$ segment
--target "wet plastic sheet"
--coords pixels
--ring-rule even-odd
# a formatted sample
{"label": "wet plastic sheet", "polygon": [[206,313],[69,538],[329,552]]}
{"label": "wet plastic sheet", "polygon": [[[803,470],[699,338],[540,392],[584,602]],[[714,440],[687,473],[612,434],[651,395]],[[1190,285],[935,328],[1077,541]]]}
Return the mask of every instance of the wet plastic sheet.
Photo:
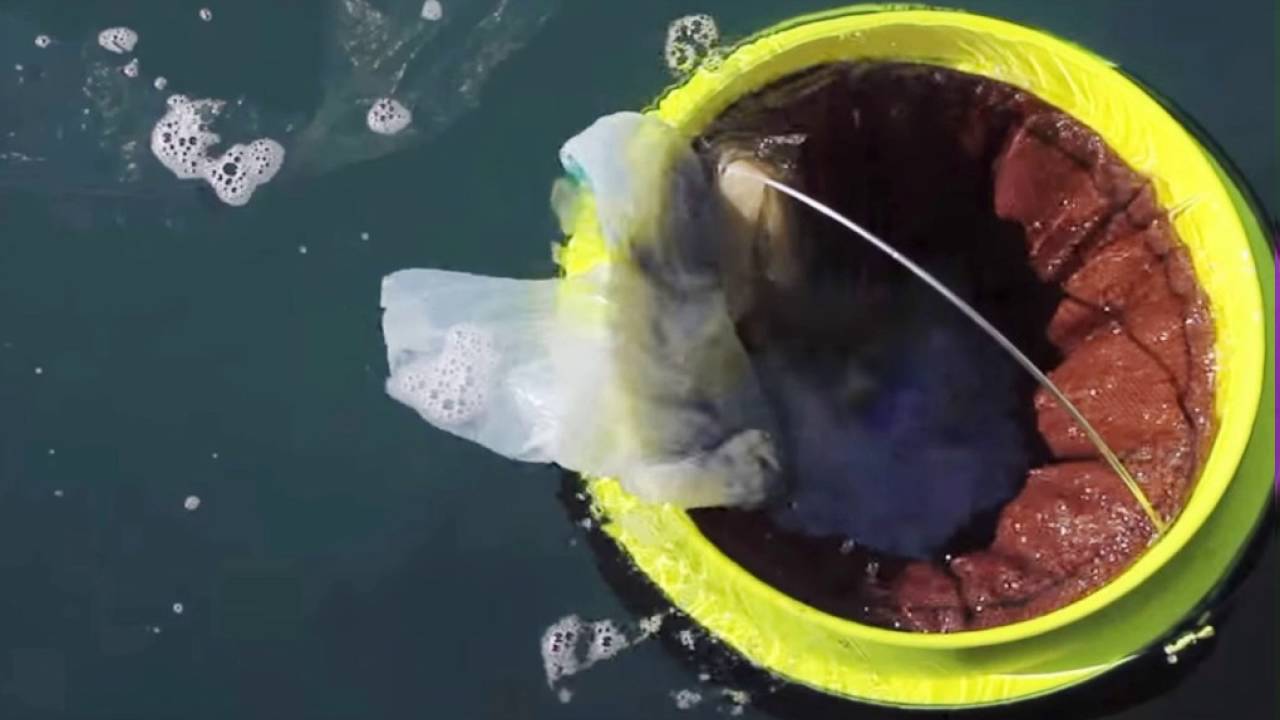
{"label": "wet plastic sheet", "polygon": [[434,424],[514,459],[557,463],[578,472],[619,477],[639,498],[686,507],[758,505],[776,489],[777,463],[770,433],[773,420],[726,310],[719,270],[725,216],[703,167],[684,139],[665,124],[638,114],[624,113],[603,118],[566,144],[560,157],[577,187],[561,187],[563,208],[581,207],[573,198],[589,191],[616,262],[600,272],[571,280],[520,281],[427,270],[403,271],[388,278],[383,287],[384,326],[391,372],[387,391]]}

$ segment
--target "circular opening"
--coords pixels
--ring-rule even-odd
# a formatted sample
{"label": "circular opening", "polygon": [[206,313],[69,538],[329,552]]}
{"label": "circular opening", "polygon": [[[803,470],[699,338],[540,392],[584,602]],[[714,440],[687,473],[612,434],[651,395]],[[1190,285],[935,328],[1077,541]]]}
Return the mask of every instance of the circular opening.
{"label": "circular opening", "polygon": [[[783,202],[752,216],[751,250],[727,291],[741,335],[783,423],[780,435],[791,492],[786,502],[756,512],[709,510],[690,513],[702,533],[732,560],[774,588],[819,610],[858,622],[923,633],[979,630],[1035,618],[1072,603],[1106,584],[1143,554],[1152,531],[1140,508],[1065,412],[967,320],[877,251],[826,219]],[[1213,436],[1212,322],[1185,251],[1147,180],[1122,162],[1091,129],[1025,92],[995,81],[936,66],[873,62],[826,64],[778,81],[737,101],[705,128],[697,145],[716,162],[739,157],[809,193],[873,231],[957,290],[1054,378],[1125,461],[1159,511],[1171,520],[1181,510]]]}

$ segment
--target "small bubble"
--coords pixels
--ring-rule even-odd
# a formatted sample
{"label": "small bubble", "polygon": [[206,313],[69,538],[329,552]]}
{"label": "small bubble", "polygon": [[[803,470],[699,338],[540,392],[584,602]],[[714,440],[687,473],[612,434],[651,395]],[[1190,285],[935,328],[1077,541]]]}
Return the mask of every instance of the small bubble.
{"label": "small bubble", "polygon": [[664,54],[667,66],[677,77],[688,73],[709,58],[719,41],[719,32],[714,19],[706,14],[696,14],[682,17],[672,22],[668,28]]}
{"label": "small bubble", "polygon": [[198,496],[192,495],[185,498],[183,505],[184,509],[188,511],[195,511],[201,506],[201,500]]}
{"label": "small bubble", "polygon": [[215,451],[211,453],[210,457],[214,460],[218,460],[220,456],[218,452],[216,451]]}
{"label": "small bubble", "polygon": [[677,708],[681,710],[690,710],[699,704],[702,700],[702,695],[694,690],[683,689],[671,694]]}
{"label": "small bubble", "polygon": [[366,232],[361,232],[360,235],[360,239],[363,241],[368,241],[370,238],[370,233]]}
{"label": "small bubble", "polygon": [[562,703],[566,704],[570,702],[572,698],[572,691],[567,688],[560,688],[557,693],[558,700]]}
{"label": "small bubble", "polygon": [[56,489],[53,491],[53,495],[57,498],[62,498],[64,495],[64,491],[61,489]]}
{"label": "small bubble", "polygon": [[48,452],[48,455],[52,456],[56,455],[56,450],[53,448],[49,448],[47,452]]}
{"label": "small bubble", "polygon": [[437,21],[443,18],[443,8],[442,3],[438,0],[426,0],[423,5],[421,11],[421,17],[426,20],[431,21]]}
{"label": "small bubble", "polygon": [[299,254],[303,254],[304,255],[308,253],[308,249],[306,245],[299,245],[298,250]]}
{"label": "small bubble", "polygon": [[213,18],[212,10],[206,7],[201,7],[198,12],[199,19],[205,22],[210,22]]}
{"label": "small bubble", "polygon": [[696,643],[694,634],[690,629],[680,630],[677,636],[678,640],[682,646],[691,651],[695,649]]}
{"label": "small bubble", "polygon": [[162,631],[162,627],[158,626],[151,626],[150,631],[154,634],[159,635]]}
{"label": "small bubble", "polygon": [[164,90],[167,86],[168,82],[166,78],[162,76],[159,76],[154,79],[153,85],[155,89],[160,91]]}
{"label": "small bubble", "polygon": [[179,615],[183,614],[185,608],[182,602],[176,602],[172,604],[172,610],[174,614]]}
{"label": "small bubble", "polygon": [[40,366],[36,366],[34,369],[34,374],[38,375],[42,375],[44,373],[44,369]]}
{"label": "small bubble", "polygon": [[660,613],[648,617],[642,618],[639,622],[639,628],[644,636],[648,636],[656,634],[660,629],[664,619],[664,615]]}
{"label": "small bubble", "polygon": [[50,36],[43,34],[36,36],[34,42],[37,47],[43,49],[49,47],[52,41]]}

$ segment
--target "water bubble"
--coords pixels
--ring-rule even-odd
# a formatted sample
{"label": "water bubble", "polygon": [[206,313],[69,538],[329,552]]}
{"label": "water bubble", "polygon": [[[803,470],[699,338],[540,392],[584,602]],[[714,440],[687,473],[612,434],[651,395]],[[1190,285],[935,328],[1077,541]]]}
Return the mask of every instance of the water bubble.
{"label": "water bubble", "polygon": [[432,423],[443,426],[455,426],[475,420],[487,411],[493,372],[500,360],[496,344],[488,330],[467,324],[451,326],[446,332],[442,349],[437,356],[418,359],[396,369],[387,384],[387,391],[396,399],[415,409]]}
{"label": "water bubble", "polygon": [[298,253],[304,255],[308,253],[308,247],[305,245],[298,245]]}
{"label": "water bubble", "polygon": [[209,148],[220,141],[221,137],[209,130],[214,119],[221,113],[225,104],[222,100],[202,99],[190,99],[183,95],[172,95],[167,100],[168,112],[154,125],[151,136],[151,148],[158,161],[180,179],[192,179],[201,177],[201,169]]}
{"label": "water bubble", "polygon": [[664,58],[670,71],[677,76],[689,73],[706,60],[712,53],[719,41],[719,32],[715,21],[711,16],[704,14],[695,14],[678,18],[669,25],[664,48]]}
{"label": "water bubble", "polygon": [[247,145],[237,144],[230,147],[221,157],[205,159],[202,169],[203,177],[214,189],[220,200],[234,206],[241,206],[247,203],[258,186],[271,180],[283,165],[284,149],[278,142],[267,138],[262,138]]}
{"label": "water bubble", "polygon": [[664,614],[661,613],[643,618],[639,621],[638,626],[643,636],[647,637],[656,634],[660,629],[665,618]]}
{"label": "water bubble", "polygon": [[201,500],[198,496],[190,495],[184,499],[183,505],[184,509],[190,512],[197,510],[201,505]]}
{"label": "water bubble", "polygon": [[212,157],[208,154],[211,147],[221,141],[221,137],[210,129],[213,122],[222,112],[226,102],[212,99],[190,99],[183,95],[171,95],[167,101],[168,112],[154,125],[151,134],[151,149],[156,158],[179,179],[203,178],[213,189],[220,200],[232,206],[246,205],[258,187],[268,182],[278,173],[284,162],[285,150],[281,144],[269,138],[260,138],[248,144],[234,144],[220,157]]}
{"label": "water bubble", "polygon": [[360,235],[360,239],[363,241],[368,241],[370,238],[370,233],[366,232],[361,232]]}
{"label": "water bubble", "polygon": [[600,662],[614,657],[632,644],[614,622],[607,619],[586,623],[576,615],[568,615],[549,626],[544,632],[541,643],[541,652],[548,686],[555,688],[560,681],[586,670]]}
{"label": "water bubble", "polygon": [[206,7],[199,8],[198,15],[199,19],[205,22],[210,22],[213,18],[212,10]]}
{"label": "water bubble", "polygon": [[44,373],[44,369],[40,366],[36,366],[34,369],[34,374],[38,375],[42,375]]}
{"label": "water bubble", "polygon": [[57,498],[62,498],[64,495],[64,491],[61,489],[56,489],[53,491],[53,495]]}
{"label": "water bubble", "polygon": [[671,694],[677,708],[681,710],[690,710],[702,702],[702,695],[694,690],[687,689],[683,689]]}
{"label": "water bubble", "polygon": [[696,639],[692,630],[684,629],[677,634],[677,638],[680,644],[686,649],[690,651],[694,650],[696,646]]}
{"label": "water bubble", "polygon": [[398,101],[392,98],[380,98],[373,103],[366,116],[366,124],[371,131],[381,135],[394,135],[399,133],[409,126],[412,121],[412,112]]}
{"label": "water bubble", "polygon": [[140,73],[140,66],[138,58],[133,58],[125,65],[121,69],[122,74],[129,78],[136,78]]}
{"label": "water bubble", "polygon": [[628,646],[628,642],[626,638],[610,620],[602,620],[590,624],[589,628],[590,642],[587,653],[587,663],[591,664],[613,657]]}
{"label": "water bubble", "polygon": [[98,43],[103,49],[116,54],[126,54],[132,52],[138,41],[139,37],[135,30],[127,27],[112,27],[101,31],[98,36]]}
{"label": "water bubble", "polygon": [[426,0],[423,5],[421,11],[421,17],[426,20],[431,21],[439,21],[443,16],[443,7],[439,0]]}
{"label": "water bubble", "polygon": [[749,704],[751,699],[749,694],[744,691],[725,687],[722,691],[722,696],[730,702],[730,706],[728,710],[729,714],[733,716],[738,716],[743,714],[745,706]]}
{"label": "water bubble", "polygon": [[183,603],[179,602],[172,603],[172,612],[177,615],[183,614],[185,609]]}
{"label": "water bubble", "polygon": [[49,47],[52,42],[52,38],[48,35],[43,34],[36,36],[34,42],[36,47],[43,49]]}
{"label": "water bubble", "polygon": [[566,704],[570,702],[572,698],[572,691],[567,688],[560,688],[557,693],[557,697],[560,702]]}
{"label": "water bubble", "polygon": [[554,686],[556,682],[581,670],[582,661],[579,659],[576,646],[583,631],[583,623],[577,615],[568,615],[555,622],[544,631],[541,646],[541,651],[548,686]]}
{"label": "water bubble", "polygon": [[164,76],[157,76],[153,82],[154,89],[161,91],[167,87],[168,81]]}

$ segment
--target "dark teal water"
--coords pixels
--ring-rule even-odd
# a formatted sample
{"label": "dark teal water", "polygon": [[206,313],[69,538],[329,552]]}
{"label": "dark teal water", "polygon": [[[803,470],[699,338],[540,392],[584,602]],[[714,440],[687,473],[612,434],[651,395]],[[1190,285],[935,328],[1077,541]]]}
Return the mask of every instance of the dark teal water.
{"label": "dark teal water", "polygon": [[[634,620],[600,575],[583,530],[572,523],[558,495],[561,479],[553,468],[515,465],[430,428],[383,393],[384,360],[377,305],[380,277],[402,267],[441,267],[524,278],[550,275],[549,243],[557,236],[547,201],[560,143],[601,113],[642,106],[671,79],[659,57],[667,22],[690,11],[712,12],[729,40],[826,3],[817,2],[564,0],[543,27],[485,79],[476,104],[429,140],[321,174],[282,175],[242,209],[224,208],[198,188],[152,174],[123,190],[64,152],[55,171],[24,184],[0,171],[0,718],[156,719],[295,718],[641,718],[720,716],[729,709],[706,684],[706,701],[690,712],[676,710],[671,692],[700,686],[696,671],[658,642],[645,643],[572,679],[573,701],[564,705],[546,686],[537,643],[545,627],[565,614]],[[323,61],[326,2],[205,1],[216,17],[208,26],[194,21],[198,1],[0,1],[0,153],[7,122],[29,128],[45,120],[13,105],[12,65],[39,66],[42,56],[29,39],[38,31],[80,43],[112,24],[138,28],[144,75],[167,74],[179,91],[250,99],[263,109],[262,127],[309,114],[333,80]],[[1280,166],[1277,162],[1276,12],[1270,0],[1080,2],[988,0],[967,7],[1045,27],[1108,55],[1176,102],[1222,144],[1274,211],[1280,207]],[[1214,654],[1168,694],[1124,711],[1123,717],[1217,718],[1223,698],[1257,698],[1232,717],[1275,717],[1277,556],[1271,548],[1249,582]],[[468,47],[431,58],[423,74],[468,62]],[[769,713],[789,715],[786,703],[766,703]],[[203,501],[194,513],[182,507],[189,494]]]}

